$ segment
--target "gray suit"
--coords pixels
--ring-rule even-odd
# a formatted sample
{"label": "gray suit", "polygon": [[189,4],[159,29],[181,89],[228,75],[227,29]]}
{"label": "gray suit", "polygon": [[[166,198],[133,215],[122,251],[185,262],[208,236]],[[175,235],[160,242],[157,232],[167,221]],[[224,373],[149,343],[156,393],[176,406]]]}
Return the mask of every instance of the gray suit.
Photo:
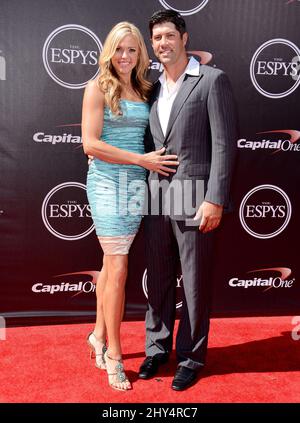
{"label": "gray suit", "polygon": [[[235,106],[230,84],[224,72],[201,64],[199,76],[186,75],[173,104],[165,137],[163,134],[157,112],[157,101],[161,83],[156,83],[152,92],[150,119],[150,134],[146,138],[146,147],[147,151],[166,147],[166,154],[176,154],[180,163],[176,173],[164,178],[155,173],[149,174],[149,204],[157,203],[152,200],[158,198],[157,182],[164,179],[173,184],[172,195],[163,197],[159,216],[156,209],[145,216],[145,228],[148,277],[148,310],[146,316],[146,352],[148,356],[171,351],[175,314],[175,302],[176,276],[180,259],[183,277],[184,298],[181,317],[176,342],[177,360],[182,365],[197,370],[204,365],[207,346],[211,297],[211,260],[213,252],[214,231],[204,234],[199,232],[198,226],[192,225],[188,219],[194,215],[203,200],[228,207],[231,175],[233,168],[235,145],[237,135]],[[179,207],[187,197],[192,197],[193,202],[187,206]]]}

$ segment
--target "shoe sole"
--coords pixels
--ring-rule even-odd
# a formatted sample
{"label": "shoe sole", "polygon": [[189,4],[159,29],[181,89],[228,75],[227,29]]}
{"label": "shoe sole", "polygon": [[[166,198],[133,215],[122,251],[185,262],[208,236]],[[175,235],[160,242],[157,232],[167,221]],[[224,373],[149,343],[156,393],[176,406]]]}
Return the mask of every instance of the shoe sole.
{"label": "shoe sole", "polygon": [[183,387],[180,387],[171,385],[171,388],[176,391],[182,391],[190,387],[197,382],[197,376],[195,377]]}
{"label": "shoe sole", "polygon": [[147,380],[152,378],[157,374],[155,373],[152,375],[147,376],[149,375],[145,376],[147,375],[140,375],[140,374],[138,375],[139,379]]}

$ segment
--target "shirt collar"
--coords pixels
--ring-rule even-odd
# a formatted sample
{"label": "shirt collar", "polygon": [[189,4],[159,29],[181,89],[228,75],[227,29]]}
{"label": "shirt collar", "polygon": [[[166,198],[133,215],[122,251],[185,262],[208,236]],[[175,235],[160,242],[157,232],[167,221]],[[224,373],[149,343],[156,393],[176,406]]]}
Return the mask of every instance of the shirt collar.
{"label": "shirt collar", "polygon": [[[183,73],[183,74],[187,74],[193,76],[199,76],[200,72],[200,63],[192,56],[191,56],[187,65]],[[165,81],[165,78],[164,71],[161,76],[159,78],[161,85],[163,85]]]}

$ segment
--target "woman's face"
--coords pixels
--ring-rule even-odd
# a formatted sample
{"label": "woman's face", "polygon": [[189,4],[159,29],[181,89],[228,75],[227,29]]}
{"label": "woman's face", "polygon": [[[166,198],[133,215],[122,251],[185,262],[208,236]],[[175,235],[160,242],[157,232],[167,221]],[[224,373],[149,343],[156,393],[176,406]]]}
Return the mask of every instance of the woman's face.
{"label": "woman's face", "polygon": [[123,75],[130,74],[137,64],[139,52],[139,47],[137,42],[135,38],[131,35],[126,35],[119,43],[115,52],[111,60],[112,64],[116,71],[120,76]]}

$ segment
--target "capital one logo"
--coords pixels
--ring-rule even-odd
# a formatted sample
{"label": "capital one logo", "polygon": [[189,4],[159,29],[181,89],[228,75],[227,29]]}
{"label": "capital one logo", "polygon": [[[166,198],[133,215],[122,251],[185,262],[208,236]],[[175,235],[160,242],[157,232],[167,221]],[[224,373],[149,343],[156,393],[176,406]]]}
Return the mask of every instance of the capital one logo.
{"label": "capital one logo", "polygon": [[68,25],[64,25],[55,29],[47,38],[44,44],[42,54],[44,66],[49,76],[58,84],[64,87],[72,89],[80,89],[85,87],[88,81],[96,77],[99,72],[98,57],[102,50],[102,45],[98,37],[89,29],[80,25],[72,24]]}
{"label": "capital one logo", "polygon": [[[95,292],[96,288],[96,282],[100,271],[87,270],[83,270],[85,271],[77,272],[67,273],[54,276],[54,278],[59,278],[59,281],[55,283],[52,281],[44,283],[42,282],[35,283],[31,288],[32,292],[39,294],[47,294],[54,295],[67,292],[76,292],[70,297],[73,298],[83,293],[87,294]],[[75,279],[79,277],[79,281]],[[93,277],[91,281],[89,277]]]}
{"label": "capital one logo", "polygon": [[[273,267],[271,268],[265,268],[253,270],[246,272],[246,276],[242,278],[238,277],[234,277],[230,279],[228,283],[230,287],[235,288],[241,288],[246,289],[250,288],[263,287],[263,293],[273,288],[277,289],[282,288],[292,288],[295,282],[295,278],[288,279],[292,272],[290,268],[282,267]],[[248,274],[251,274],[249,278]],[[254,276],[251,275],[254,273]]]}
{"label": "capital one logo", "polygon": [[[142,285],[144,294],[147,299],[148,299],[148,295],[147,278],[147,269],[145,269],[142,279]],[[177,276],[177,283],[176,288],[182,289],[182,276],[181,274],[178,278]],[[180,301],[176,303],[176,307],[177,309],[181,307],[182,305],[182,301]],[[178,298],[178,295],[177,296]]]}
{"label": "capital one logo", "polygon": [[242,226],[248,233],[254,237],[262,239],[267,239],[272,238],[280,234],[287,226],[291,217],[292,207],[288,196],[282,189],[276,186],[267,184],[258,186],[249,191],[244,197],[241,203],[239,211],[239,215]]}
{"label": "capital one logo", "polygon": [[[212,60],[213,56],[210,52],[195,50],[186,51],[189,56],[196,56],[198,60],[201,64],[207,64]],[[153,61],[151,58],[150,61],[149,69],[154,70],[156,70],[163,73],[164,67],[161,62]]]}
{"label": "capital one logo", "polygon": [[72,241],[81,239],[89,235],[94,229],[93,223],[91,218],[90,207],[87,200],[86,193],[86,189],[85,185],[77,182],[67,182],[58,185],[51,189],[44,199],[41,211],[43,221],[45,226],[50,233],[60,239]]}
{"label": "capital one logo", "polygon": [[[286,152],[295,151],[300,152],[300,145],[298,142],[300,139],[300,131],[291,129],[277,129],[279,130],[262,131],[257,133],[256,135],[265,134],[272,134],[267,137],[263,137],[263,139],[255,140],[249,140],[242,138],[237,141],[237,147],[241,149],[249,149],[253,151],[261,149],[267,149],[273,152],[270,154],[275,154],[281,151]],[[279,133],[282,136],[278,136]]]}
{"label": "capital one logo", "polygon": [[300,83],[300,50],[294,43],[288,40],[279,38],[275,39],[272,39],[262,44],[255,52],[252,58],[250,66],[250,74],[251,80],[255,88],[263,95],[269,98],[281,98],[287,96],[297,89]]}
{"label": "capital one logo", "polygon": [[[59,125],[55,128],[62,128],[62,134],[55,133],[57,134],[47,134],[41,131],[36,132],[33,136],[33,140],[37,143],[42,144],[50,144],[54,146],[59,145],[72,144],[72,145],[76,144],[76,147],[81,147],[82,139],[80,135],[75,135],[69,131],[65,133],[65,128],[71,128],[77,130],[81,128],[81,123],[75,124],[69,124]],[[57,132],[59,131],[54,131]]]}
{"label": "capital one logo", "polygon": [[205,7],[209,0],[204,0],[200,1],[194,0],[185,0],[184,4],[184,8],[182,10],[182,0],[158,0],[165,9],[171,9],[178,12],[182,15],[184,16],[186,15],[190,15],[194,14],[198,12]]}

